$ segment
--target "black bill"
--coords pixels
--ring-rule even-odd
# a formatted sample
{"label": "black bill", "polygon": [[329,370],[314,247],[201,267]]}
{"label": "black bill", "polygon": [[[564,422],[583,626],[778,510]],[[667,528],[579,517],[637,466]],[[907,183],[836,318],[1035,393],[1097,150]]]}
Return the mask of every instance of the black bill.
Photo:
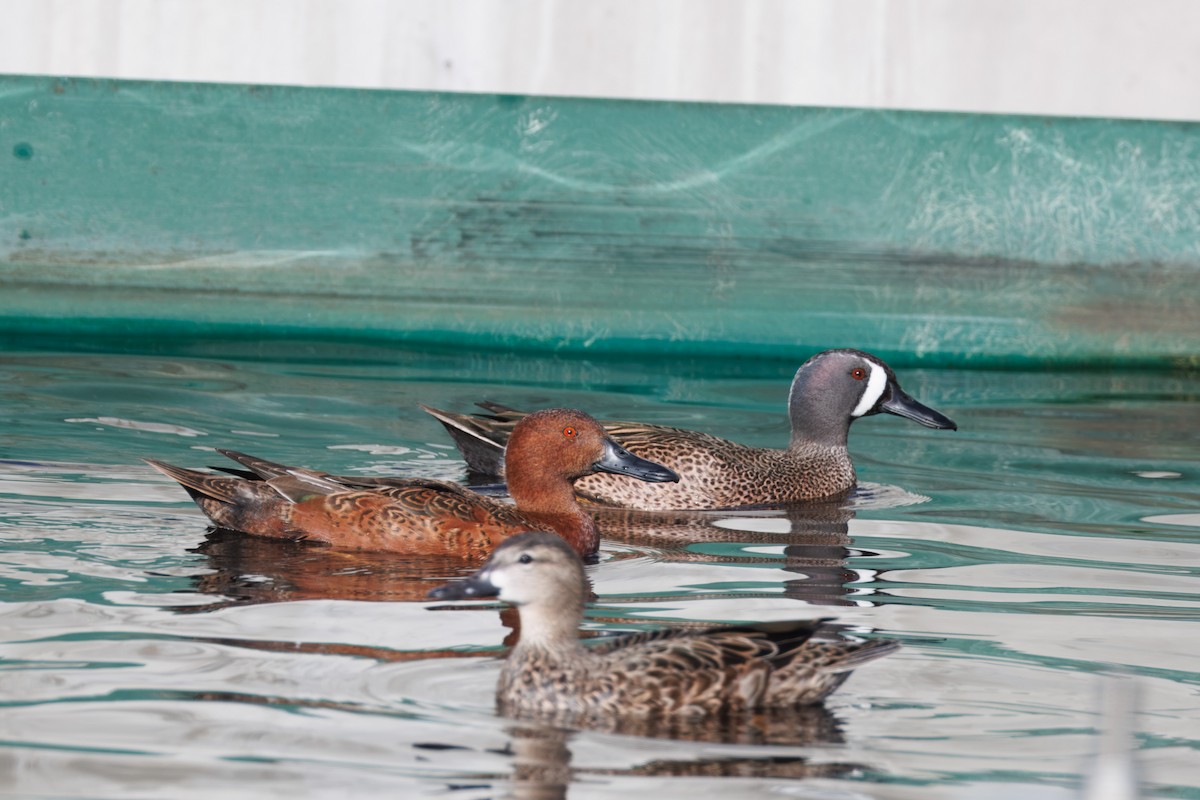
{"label": "black bill", "polygon": [[654,462],[638,457],[621,447],[611,440],[606,440],[604,455],[592,465],[598,471],[630,476],[648,482],[679,482],[679,476],[671,470]]}
{"label": "black bill", "polygon": [[906,418],[928,427],[936,429],[958,430],[955,422],[941,413],[917,401],[892,382],[889,386],[888,396],[879,406],[880,411]]}
{"label": "black bill", "polygon": [[428,597],[435,600],[450,600],[481,599],[499,596],[500,589],[488,580],[487,570],[482,570],[465,579],[451,582],[435,588],[429,592]]}

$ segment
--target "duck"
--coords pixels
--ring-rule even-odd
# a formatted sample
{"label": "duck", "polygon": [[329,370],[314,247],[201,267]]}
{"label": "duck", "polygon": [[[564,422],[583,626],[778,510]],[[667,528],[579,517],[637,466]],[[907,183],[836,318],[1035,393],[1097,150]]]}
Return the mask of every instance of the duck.
{"label": "duck", "polygon": [[[588,476],[575,483],[580,496],[597,503],[649,511],[732,508],[753,505],[775,505],[833,499],[846,495],[858,481],[847,445],[849,428],[856,419],[881,413],[899,416],[933,429],[958,430],[955,421],[918,401],[902,389],[892,369],[878,357],[852,348],[822,351],[809,359],[795,373],[788,398],[791,438],[786,449],[751,447],[703,432],[637,422],[601,421],[608,434],[631,452],[666,466],[680,476],[678,483],[651,485],[613,479],[605,475]],[[420,406],[442,423],[455,442],[472,472],[503,477],[503,447],[525,412],[491,402],[478,403],[488,414],[465,414]]]}
{"label": "duck", "polygon": [[582,560],[559,536],[532,530],[504,540],[475,574],[431,590],[430,599],[444,601],[495,597],[516,607],[520,618],[520,637],[504,662],[496,690],[497,706],[504,716],[533,716],[575,721],[614,715],[702,717],[727,713],[752,713],[777,708],[794,708],[819,703],[844,682],[853,669],[897,650],[900,643],[884,639],[852,640],[822,636],[831,620],[823,619],[692,629],[662,629],[602,639],[597,646],[586,647],[578,637],[588,586]]}
{"label": "duck", "polygon": [[252,535],[323,542],[338,549],[400,552],[415,555],[451,555],[480,561],[509,535],[533,528],[552,531],[583,557],[595,554],[600,542],[595,521],[578,503],[571,483],[584,475],[607,470],[644,481],[670,481],[679,479],[672,471],[628,452],[607,435],[597,421],[583,411],[559,408],[532,412],[513,428],[505,457],[509,492],[515,505],[481,495],[452,482],[420,478],[392,478],[382,482],[335,477],[321,472],[289,467],[229,450],[221,452],[249,469],[245,472],[232,469],[221,475],[178,467],[153,459],[144,459],[153,468],[180,483],[215,526]]}

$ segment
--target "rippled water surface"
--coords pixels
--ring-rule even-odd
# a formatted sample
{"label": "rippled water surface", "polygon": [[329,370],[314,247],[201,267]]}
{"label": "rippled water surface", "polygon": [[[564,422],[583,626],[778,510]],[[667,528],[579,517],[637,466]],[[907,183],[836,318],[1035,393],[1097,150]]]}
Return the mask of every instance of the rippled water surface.
{"label": "rippled water surface", "polygon": [[585,625],[595,634],[671,624],[835,616],[854,630],[904,640],[900,653],[858,670],[824,708],[740,727],[694,726],[663,739],[651,728],[567,731],[495,717],[491,697],[508,621],[493,604],[437,609],[422,600],[427,589],[465,567],[214,534],[183,491],[138,461],[143,455],[194,467],[219,463],[218,446],[332,471],[465,478],[461,463],[440,427],[416,403],[466,411],[479,398],[525,407],[574,404],[602,417],[669,423],[765,445],[787,441],[783,408],[794,364],[742,360],[687,363],[597,361],[306,344],[241,345],[227,342],[164,346],[160,355],[79,354],[12,346],[0,360],[0,704],[0,792],[36,797],[558,797],[1073,798],[1111,720],[1100,716],[1100,688],[1113,670],[1137,687],[1133,733],[1145,796],[1200,798],[1200,442],[1195,374],[898,370],[908,392],[957,419],[959,432],[937,432],[886,415],[856,422],[850,442],[864,487],[845,507],[714,515],[603,514],[606,545],[591,573],[598,598]]}

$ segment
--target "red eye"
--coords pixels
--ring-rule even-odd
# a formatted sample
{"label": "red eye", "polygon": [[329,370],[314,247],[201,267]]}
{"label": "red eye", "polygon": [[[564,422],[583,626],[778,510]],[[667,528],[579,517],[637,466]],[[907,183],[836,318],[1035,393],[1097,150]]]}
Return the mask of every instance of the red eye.
{"label": "red eye", "polygon": [[859,367],[853,369],[850,374],[856,380],[862,380],[866,377],[867,373],[865,369]]}
{"label": "red eye", "polygon": [[563,431],[564,436],[569,437],[575,437],[577,433],[575,427],[566,427]]}

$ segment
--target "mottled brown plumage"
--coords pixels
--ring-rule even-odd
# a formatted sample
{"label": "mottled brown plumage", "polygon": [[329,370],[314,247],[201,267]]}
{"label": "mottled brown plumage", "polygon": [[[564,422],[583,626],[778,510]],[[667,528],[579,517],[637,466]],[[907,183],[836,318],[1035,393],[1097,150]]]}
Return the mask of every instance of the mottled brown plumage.
{"label": "mottled brown plumage", "polygon": [[454,483],[426,479],[390,479],[385,487],[353,488],[322,473],[289,467],[229,451],[224,452],[252,471],[243,476],[215,475],[148,460],[149,465],[179,482],[217,526],[256,535],[323,541],[342,549],[392,551],[416,554],[452,554],[480,560],[508,535],[531,529],[551,530],[565,538],[576,551],[587,556],[598,548],[599,540],[594,521],[576,502],[572,481],[603,468],[645,480],[674,480],[672,472],[633,456],[618,447],[589,415],[569,409],[550,409],[530,415],[513,431],[508,453],[509,487],[516,507],[474,493]]}
{"label": "mottled brown plumage", "polygon": [[[956,428],[952,420],[912,399],[900,388],[891,369],[876,357],[856,350],[830,350],[816,355],[799,368],[792,384],[788,403],[792,432],[790,444],[784,449],[750,447],[701,432],[633,422],[603,421],[605,431],[633,453],[669,467],[680,476],[678,484],[650,485],[615,480],[605,475],[592,475],[577,482],[576,490],[584,497],[598,502],[646,510],[723,508],[760,504],[776,504],[836,497],[855,486],[856,476],[847,447],[848,428],[856,418],[884,412],[900,415],[932,428]],[[513,427],[525,414],[494,403],[480,403],[490,414],[461,414],[423,407],[447,427],[472,471],[502,475],[502,450]]]}
{"label": "mottled brown plumage", "polygon": [[521,616],[521,638],[507,658],[497,689],[498,704],[503,713],[581,719],[592,716],[739,713],[774,707],[793,707],[819,702],[842,683],[853,668],[895,650],[899,644],[887,640],[854,641],[820,638],[824,620],[689,630],[662,630],[621,637],[587,648],[577,638],[587,586],[580,558],[557,537],[541,533],[527,533],[508,539],[472,578],[443,586],[430,594],[436,599],[496,596],[517,606]]}

